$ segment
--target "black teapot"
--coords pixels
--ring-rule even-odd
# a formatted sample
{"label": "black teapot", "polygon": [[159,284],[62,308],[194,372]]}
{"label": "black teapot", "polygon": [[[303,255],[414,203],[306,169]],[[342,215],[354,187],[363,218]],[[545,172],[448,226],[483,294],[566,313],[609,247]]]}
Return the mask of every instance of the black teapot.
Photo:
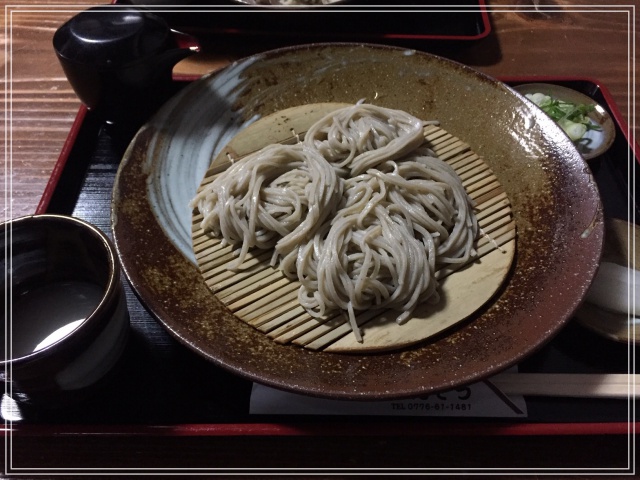
{"label": "black teapot", "polygon": [[172,70],[179,61],[199,51],[199,45],[196,39],[183,33],[170,29],[164,19],[150,12],[144,12],[132,7],[106,5],[88,9],[76,15],[60,27],[54,34],[53,45],[66,76],[78,97],[89,109],[99,112],[107,123],[131,123],[144,120],[167,99],[170,91]]}

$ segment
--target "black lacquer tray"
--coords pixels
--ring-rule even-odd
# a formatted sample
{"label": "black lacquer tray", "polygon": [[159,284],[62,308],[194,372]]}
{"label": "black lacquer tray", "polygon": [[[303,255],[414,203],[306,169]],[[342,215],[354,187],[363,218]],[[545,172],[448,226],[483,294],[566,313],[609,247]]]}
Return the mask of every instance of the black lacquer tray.
{"label": "black lacquer tray", "polygon": [[[627,431],[631,399],[580,398],[531,396],[526,398],[528,414],[526,419],[415,417],[385,417],[351,416],[337,418],[321,415],[270,416],[249,414],[249,406],[252,384],[215,366],[178,343],[153,319],[126,284],[132,333],[124,354],[115,370],[83,401],[62,409],[27,412],[23,420],[14,424],[37,432],[70,433],[95,432],[158,433],[157,426],[170,426],[169,432],[182,435],[222,434],[245,435],[326,433],[330,431],[383,431],[421,434],[436,431],[487,432],[491,434],[535,433],[622,433]],[[111,235],[110,208],[111,190],[121,156],[129,140],[128,135],[111,129],[90,112],[81,109],[37,212],[69,214],[87,220]],[[585,93],[607,108],[615,120],[617,132],[615,144],[606,154],[592,161],[590,165],[600,189],[606,217],[627,219],[638,211],[633,192],[638,179],[630,176],[637,162],[635,145],[630,145],[627,138],[627,128],[605,87],[590,79],[556,78],[514,79],[503,79],[510,84],[545,81],[570,87]],[[634,356],[630,346],[600,337],[573,321],[545,347],[518,365],[518,371],[525,373],[573,373],[590,374],[635,372]],[[176,91],[184,86],[187,80],[175,80]]]}
{"label": "black lacquer tray", "polygon": [[160,2],[147,2],[143,0],[117,0],[115,4],[124,6],[129,5],[147,9],[163,17],[170,26],[223,43],[226,49],[237,40],[285,41],[289,44],[316,41],[405,42],[411,41],[468,44],[483,39],[492,32],[485,0],[465,0],[452,5],[446,5],[441,2],[404,2],[400,5],[382,1],[364,2],[353,0],[334,5],[303,7],[245,5],[231,0],[212,3],[201,0],[188,0],[167,6]]}

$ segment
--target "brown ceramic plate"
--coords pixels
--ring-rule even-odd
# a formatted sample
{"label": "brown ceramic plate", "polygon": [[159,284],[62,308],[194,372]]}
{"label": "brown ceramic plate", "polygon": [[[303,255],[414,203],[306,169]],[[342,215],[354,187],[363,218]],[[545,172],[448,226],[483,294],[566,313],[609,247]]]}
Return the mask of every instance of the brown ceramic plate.
{"label": "brown ceramic plate", "polygon": [[[597,188],[581,155],[552,120],[505,85],[464,66],[435,56],[401,48],[356,44],[317,44],[275,50],[244,59],[194,82],[166,104],[134,138],[120,165],[113,194],[112,216],[114,237],[123,268],[138,296],[156,318],[179,341],[216,364],[246,378],[290,391],[329,398],[356,399],[386,399],[416,396],[473,382],[505,369],[540,348],[560,330],[578,306],[595,274],[603,244],[602,210]],[[233,316],[211,293],[195,267],[190,238],[191,212],[188,205],[213,157],[242,127],[266,115],[297,105],[327,102],[355,102],[361,100],[407,111],[423,119],[439,119],[443,128],[464,141],[488,163],[509,195],[517,225],[517,250],[511,277],[493,300],[465,322],[435,338],[403,350],[387,353],[354,355],[311,351],[291,345],[280,345]]]}

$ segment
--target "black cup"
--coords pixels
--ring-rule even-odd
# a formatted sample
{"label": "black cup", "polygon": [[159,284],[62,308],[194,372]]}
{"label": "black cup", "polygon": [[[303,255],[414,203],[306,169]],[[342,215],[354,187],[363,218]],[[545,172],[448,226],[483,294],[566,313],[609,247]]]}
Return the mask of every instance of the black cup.
{"label": "black cup", "polygon": [[117,363],[125,348],[130,330],[128,310],[115,249],[109,239],[95,226],[74,217],[44,214],[18,218],[0,225],[0,236],[4,246],[4,255],[0,260],[6,273],[4,281],[6,314],[2,342],[4,354],[0,361],[0,381],[5,381],[6,389],[12,399],[27,407],[46,408],[63,406],[83,398]]}

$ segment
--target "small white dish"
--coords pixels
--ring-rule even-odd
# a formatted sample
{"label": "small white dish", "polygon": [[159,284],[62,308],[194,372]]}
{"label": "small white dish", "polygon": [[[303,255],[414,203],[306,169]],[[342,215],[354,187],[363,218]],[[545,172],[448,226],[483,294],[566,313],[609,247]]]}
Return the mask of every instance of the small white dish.
{"label": "small white dish", "polygon": [[[630,304],[627,312],[609,310],[588,301],[590,296],[588,294],[585,302],[580,306],[575,315],[578,322],[585,327],[606,338],[623,343],[637,343],[636,329],[640,329],[637,319],[634,315]],[[640,227],[620,219],[611,218],[605,222],[605,243],[601,262],[608,262],[625,267],[633,268],[637,270],[640,268],[640,254],[636,253],[633,245],[640,240]],[[599,281],[597,274],[593,282]]]}
{"label": "small white dish", "polygon": [[518,85],[513,87],[517,92],[525,96],[528,94],[541,93],[549,96],[553,99],[570,102],[575,104],[594,105],[595,109],[588,114],[591,124],[598,127],[598,129],[589,129],[579,141],[575,141],[574,144],[585,160],[589,160],[598,157],[607,151],[613,143],[615,139],[615,126],[613,120],[605,108],[598,104],[590,97],[573,89],[553,84],[543,83],[529,83]]}

